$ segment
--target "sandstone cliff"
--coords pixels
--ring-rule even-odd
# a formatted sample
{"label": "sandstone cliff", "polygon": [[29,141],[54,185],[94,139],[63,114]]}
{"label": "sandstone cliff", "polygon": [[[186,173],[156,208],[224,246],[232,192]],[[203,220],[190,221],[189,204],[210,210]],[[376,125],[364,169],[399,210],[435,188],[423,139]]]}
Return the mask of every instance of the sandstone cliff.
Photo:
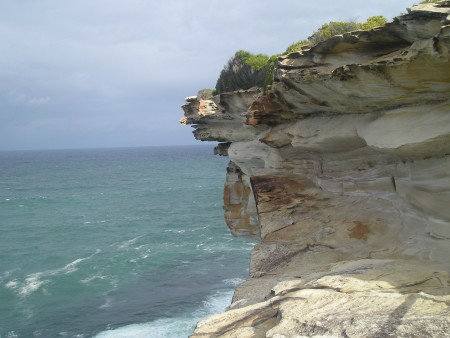
{"label": "sandstone cliff", "polygon": [[182,124],[193,124],[195,137],[200,140],[221,142],[216,153],[230,157],[224,196],[225,219],[233,234],[260,236],[261,242],[253,249],[249,279],[236,290],[230,311],[206,319],[199,323],[192,337],[450,337],[450,1],[416,6],[386,26],[367,31],[358,31],[335,37],[301,53],[293,53],[279,58],[271,89],[265,93],[258,88],[213,96],[187,97]]}

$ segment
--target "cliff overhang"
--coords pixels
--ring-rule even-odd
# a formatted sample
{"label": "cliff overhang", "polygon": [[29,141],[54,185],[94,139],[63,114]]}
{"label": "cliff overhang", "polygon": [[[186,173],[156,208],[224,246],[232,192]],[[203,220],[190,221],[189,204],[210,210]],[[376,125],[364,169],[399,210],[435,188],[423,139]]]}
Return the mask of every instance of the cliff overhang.
{"label": "cliff overhang", "polygon": [[193,337],[290,337],[294,336],[373,337],[392,335],[399,337],[446,337],[450,331],[450,52],[450,0],[415,6],[383,27],[336,36],[306,51],[293,53],[278,58],[272,87],[267,90],[256,88],[217,95],[203,95],[187,98],[182,123],[194,125],[194,136],[200,140],[221,142],[215,152],[230,158],[224,192],[225,219],[232,233],[243,236],[258,236],[261,240],[252,253],[249,279],[237,288],[230,310],[200,322]]}

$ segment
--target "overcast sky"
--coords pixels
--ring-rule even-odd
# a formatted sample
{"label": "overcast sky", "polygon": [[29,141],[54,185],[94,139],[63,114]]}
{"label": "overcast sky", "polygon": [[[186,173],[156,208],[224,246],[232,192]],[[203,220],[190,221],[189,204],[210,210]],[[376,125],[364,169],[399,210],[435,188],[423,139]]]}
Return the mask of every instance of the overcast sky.
{"label": "overcast sky", "polygon": [[313,31],[327,21],[356,19],[362,21],[373,15],[384,15],[390,20],[413,4],[415,0],[344,0],[340,1],[320,0],[226,0],[74,0],[0,0],[0,150],[137,146],[196,144],[191,134],[191,128],[179,126],[178,120],[182,115],[181,107],[186,96],[195,95],[200,88],[213,88],[221,69],[236,50],[243,49],[256,53],[275,54],[283,51],[293,42],[307,38]]}

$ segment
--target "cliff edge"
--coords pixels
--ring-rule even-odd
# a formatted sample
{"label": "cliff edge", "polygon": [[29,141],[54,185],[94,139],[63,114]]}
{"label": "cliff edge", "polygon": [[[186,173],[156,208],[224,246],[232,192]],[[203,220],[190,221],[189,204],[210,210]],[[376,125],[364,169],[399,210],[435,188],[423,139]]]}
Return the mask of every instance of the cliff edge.
{"label": "cliff edge", "polygon": [[185,99],[183,124],[193,124],[195,137],[200,140],[220,142],[215,152],[230,158],[224,192],[225,220],[232,233],[239,236],[260,236],[261,242],[253,249],[249,279],[237,288],[229,310],[201,321],[191,337],[450,337],[450,0],[415,6],[383,27],[336,36],[305,51],[292,53],[278,58],[272,87],[264,92],[257,88],[212,96],[204,93]]}

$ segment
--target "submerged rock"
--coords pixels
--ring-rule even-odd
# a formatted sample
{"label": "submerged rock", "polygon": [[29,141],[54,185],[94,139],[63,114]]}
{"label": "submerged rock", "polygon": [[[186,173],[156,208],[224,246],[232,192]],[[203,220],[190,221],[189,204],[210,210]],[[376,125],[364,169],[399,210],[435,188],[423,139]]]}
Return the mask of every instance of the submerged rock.
{"label": "submerged rock", "polygon": [[182,123],[194,125],[194,136],[200,140],[226,142],[217,152],[230,158],[224,196],[226,222],[234,235],[260,236],[262,242],[253,249],[249,279],[237,288],[229,311],[206,319],[199,323],[192,337],[385,337],[449,337],[450,327],[450,26],[450,0],[416,6],[383,27],[337,36],[301,53],[297,52],[278,58],[273,87],[265,93],[256,88],[210,97],[191,97],[183,107],[185,114]]}

